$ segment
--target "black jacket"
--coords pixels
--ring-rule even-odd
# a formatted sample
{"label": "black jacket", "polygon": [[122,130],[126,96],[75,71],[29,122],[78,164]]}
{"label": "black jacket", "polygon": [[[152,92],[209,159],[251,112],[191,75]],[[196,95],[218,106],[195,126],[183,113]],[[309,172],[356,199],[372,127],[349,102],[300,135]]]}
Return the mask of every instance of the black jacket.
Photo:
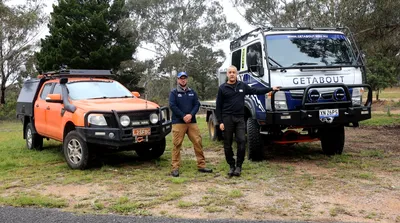
{"label": "black jacket", "polygon": [[189,88],[185,91],[179,88],[179,87],[175,89],[174,89],[170,92],[169,99],[169,104],[170,108],[172,111],[172,124],[180,123],[184,124],[185,123],[183,119],[183,117],[187,114],[191,114],[192,118],[191,123],[196,123],[196,116],[195,116],[199,109],[200,105],[197,94],[195,91]]}
{"label": "black jacket", "polygon": [[226,83],[220,85],[218,92],[216,103],[216,115],[219,123],[223,123],[221,118],[225,115],[229,115],[244,116],[244,101],[245,95],[256,95],[265,94],[273,90],[268,87],[260,89],[252,88],[245,83],[238,81],[233,85]]}

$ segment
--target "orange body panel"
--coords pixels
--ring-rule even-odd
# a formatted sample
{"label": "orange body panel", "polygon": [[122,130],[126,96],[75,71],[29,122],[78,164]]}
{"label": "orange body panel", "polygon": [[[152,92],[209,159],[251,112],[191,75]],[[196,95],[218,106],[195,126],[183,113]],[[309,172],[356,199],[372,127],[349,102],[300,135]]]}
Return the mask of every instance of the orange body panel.
{"label": "orange body panel", "polygon": [[[39,96],[36,100],[34,109],[35,117],[35,126],[38,133],[43,136],[59,141],[63,142],[63,137],[65,125],[69,122],[71,122],[76,126],[83,127],[85,122],[84,117],[86,112],[95,111],[110,111],[114,110],[121,111],[127,111],[151,109],[159,108],[159,106],[155,103],[138,98],[120,98],[98,99],[74,100],[68,99],[71,104],[77,107],[76,112],[72,113],[67,111],[62,115],[64,108],[64,103],[57,103],[47,102]],[[69,78],[69,82],[91,80],[94,78]],[[59,83],[58,79],[46,81],[46,83]],[[110,82],[114,80],[97,78],[94,80],[98,81],[102,80]],[[40,90],[39,95],[42,91],[45,85],[44,84]],[[59,98],[52,98],[53,100]]]}

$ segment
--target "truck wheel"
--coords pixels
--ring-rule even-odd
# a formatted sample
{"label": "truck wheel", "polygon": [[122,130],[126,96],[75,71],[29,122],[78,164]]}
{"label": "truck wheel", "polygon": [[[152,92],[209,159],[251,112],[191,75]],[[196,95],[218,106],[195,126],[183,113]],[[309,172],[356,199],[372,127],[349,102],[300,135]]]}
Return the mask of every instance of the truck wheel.
{"label": "truck wheel", "polygon": [[217,140],[218,136],[217,135],[218,131],[217,127],[214,122],[213,116],[210,116],[208,122],[208,127],[209,137],[211,141],[213,141]]}
{"label": "truck wheel", "polygon": [[251,160],[255,161],[259,161],[263,159],[263,143],[260,132],[259,131],[260,129],[257,120],[248,117],[247,122],[247,134],[248,154],[248,159]]}
{"label": "truck wheel", "polygon": [[87,168],[89,163],[89,150],[87,144],[77,132],[78,131],[72,130],[74,131],[69,132],[65,138],[63,144],[63,149],[65,158],[69,167],[73,169],[80,169],[82,170]]}
{"label": "truck wheel", "polygon": [[136,150],[137,155],[142,158],[147,159],[155,159],[160,157],[164,153],[166,145],[166,141],[165,138],[160,141],[156,143],[149,145],[151,146],[141,148]]}
{"label": "truck wheel", "polygon": [[42,150],[43,148],[43,137],[36,133],[35,133],[32,123],[29,123],[26,127],[25,131],[26,147],[31,150]]}
{"label": "truck wheel", "polygon": [[345,138],[345,133],[344,126],[340,126],[336,127],[328,128],[323,128],[319,129],[320,135],[321,145],[323,152],[327,155],[329,155],[342,154],[344,146]]}

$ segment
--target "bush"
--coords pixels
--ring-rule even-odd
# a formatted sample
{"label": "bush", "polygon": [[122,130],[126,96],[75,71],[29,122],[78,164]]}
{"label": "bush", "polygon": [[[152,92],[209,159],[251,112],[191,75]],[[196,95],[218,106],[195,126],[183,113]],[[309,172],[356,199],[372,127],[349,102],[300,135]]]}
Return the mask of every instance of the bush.
{"label": "bush", "polygon": [[2,105],[0,105],[0,120],[16,120],[16,110],[17,100],[15,99],[14,99],[7,101],[6,99],[6,104]]}

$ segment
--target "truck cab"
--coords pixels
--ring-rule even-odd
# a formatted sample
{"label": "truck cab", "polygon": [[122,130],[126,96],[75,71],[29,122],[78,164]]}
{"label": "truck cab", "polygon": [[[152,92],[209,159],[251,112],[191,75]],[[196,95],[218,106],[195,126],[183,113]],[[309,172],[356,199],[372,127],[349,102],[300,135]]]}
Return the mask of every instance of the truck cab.
{"label": "truck cab", "polygon": [[[320,140],[323,151],[328,155],[341,154],[343,150],[345,138],[345,126],[352,127],[358,127],[360,121],[371,118],[372,91],[369,85],[365,84],[365,67],[362,54],[357,47],[350,30],[339,28],[258,28],[230,42],[230,50],[231,64],[237,67],[240,80],[255,88],[262,88],[276,86],[280,86],[282,90],[262,95],[250,95],[245,98],[245,114],[247,122],[247,130],[249,158],[253,160],[261,159],[264,146],[268,144],[290,144]],[[225,75],[219,75],[221,83],[225,79]],[[208,119],[213,118],[213,114],[209,112]]]}

